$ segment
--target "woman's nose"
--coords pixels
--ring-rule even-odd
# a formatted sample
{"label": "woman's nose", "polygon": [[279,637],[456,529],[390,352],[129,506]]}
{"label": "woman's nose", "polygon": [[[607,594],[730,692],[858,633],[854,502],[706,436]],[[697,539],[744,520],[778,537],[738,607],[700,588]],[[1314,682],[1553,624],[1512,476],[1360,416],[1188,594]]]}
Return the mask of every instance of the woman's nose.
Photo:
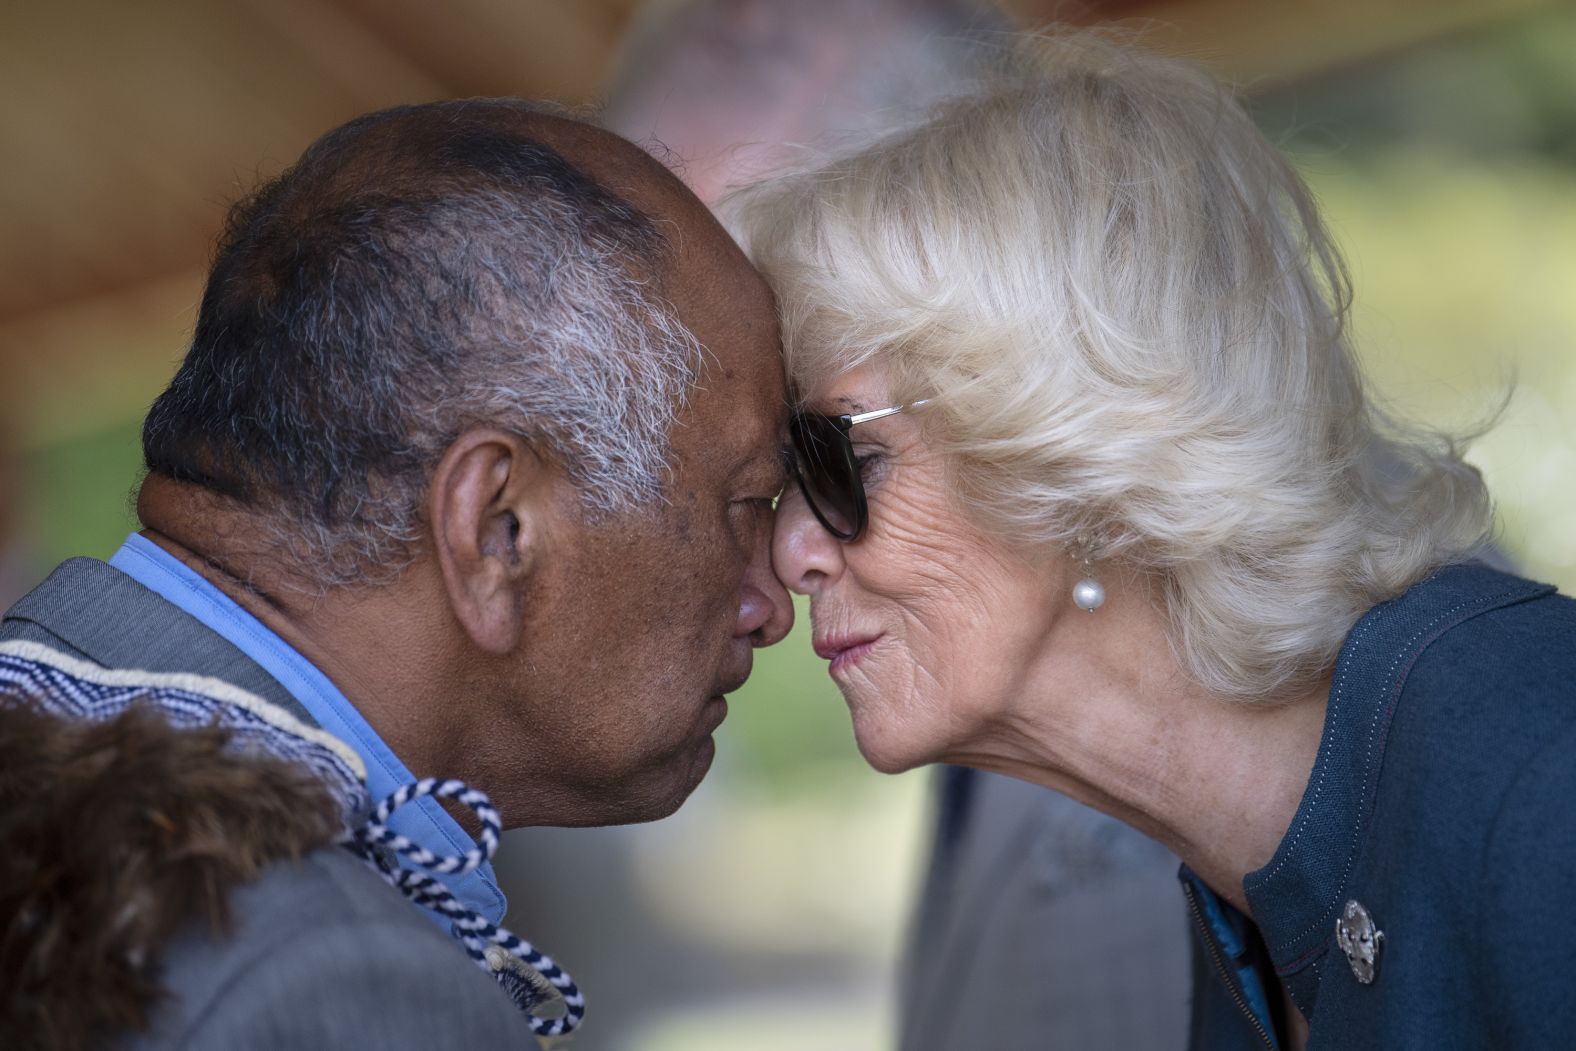
{"label": "woman's nose", "polygon": [[811,595],[841,574],[843,567],[842,544],[822,526],[808,505],[798,485],[790,484],[779,501],[775,517],[772,548],[772,566],[779,580],[790,590],[803,595]]}

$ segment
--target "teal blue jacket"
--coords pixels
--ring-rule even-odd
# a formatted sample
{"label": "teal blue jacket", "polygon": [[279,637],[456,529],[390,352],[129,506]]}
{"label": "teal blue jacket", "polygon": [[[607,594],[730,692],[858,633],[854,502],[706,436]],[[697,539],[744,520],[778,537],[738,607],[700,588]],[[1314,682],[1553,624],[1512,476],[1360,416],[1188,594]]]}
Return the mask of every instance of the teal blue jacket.
{"label": "teal blue jacket", "polygon": [[[1541,585],[1473,564],[1450,567],[1363,616],[1346,640],[1336,668],[1322,740],[1305,796],[1273,859],[1243,881],[1254,923],[1215,897],[1185,869],[1182,875],[1193,918],[1195,974],[1191,1048],[1212,1051],[1284,1046],[1280,982],[1309,1023],[1309,1050],[1576,1048],[1576,603]],[[1373,980],[1364,983],[1337,941],[1337,923],[1354,900],[1382,933]]]}

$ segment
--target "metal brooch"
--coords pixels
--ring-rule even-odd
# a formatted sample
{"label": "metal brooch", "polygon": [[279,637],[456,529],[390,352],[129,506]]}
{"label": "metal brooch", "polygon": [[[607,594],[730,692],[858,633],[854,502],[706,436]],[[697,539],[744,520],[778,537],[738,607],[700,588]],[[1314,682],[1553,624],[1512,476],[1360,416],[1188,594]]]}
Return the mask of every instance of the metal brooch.
{"label": "metal brooch", "polygon": [[1336,936],[1337,942],[1358,982],[1365,985],[1374,983],[1376,977],[1384,933],[1378,929],[1366,908],[1356,900],[1348,900],[1336,924]]}

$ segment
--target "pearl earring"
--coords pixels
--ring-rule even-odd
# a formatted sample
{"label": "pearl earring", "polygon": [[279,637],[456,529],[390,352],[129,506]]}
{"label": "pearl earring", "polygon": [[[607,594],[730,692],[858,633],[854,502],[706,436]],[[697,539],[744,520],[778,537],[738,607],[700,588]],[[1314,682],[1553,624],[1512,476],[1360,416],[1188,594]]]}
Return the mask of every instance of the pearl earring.
{"label": "pearl earring", "polygon": [[1080,538],[1078,544],[1078,556],[1085,576],[1073,586],[1072,596],[1075,606],[1091,614],[1105,602],[1105,591],[1102,585],[1092,577],[1092,568],[1091,545],[1087,538]]}
{"label": "pearl earring", "polygon": [[1105,593],[1101,584],[1092,579],[1086,578],[1078,582],[1073,589],[1073,601],[1079,608],[1091,614],[1104,603]]}

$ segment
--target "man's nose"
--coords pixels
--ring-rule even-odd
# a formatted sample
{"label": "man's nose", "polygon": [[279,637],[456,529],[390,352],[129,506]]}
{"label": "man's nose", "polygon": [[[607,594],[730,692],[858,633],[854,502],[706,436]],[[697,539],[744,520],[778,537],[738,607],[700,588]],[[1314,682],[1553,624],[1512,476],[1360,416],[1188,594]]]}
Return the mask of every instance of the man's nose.
{"label": "man's nose", "polygon": [[840,574],[844,566],[842,544],[817,520],[797,485],[790,485],[779,502],[776,513],[772,544],[772,564],[777,577],[789,590],[802,595],[811,595]]}
{"label": "man's nose", "polygon": [[739,612],[734,637],[748,637],[752,645],[758,647],[770,646],[782,640],[792,628],[794,617],[792,601],[781,583],[773,573],[771,565],[771,530],[760,529],[742,582]]}

